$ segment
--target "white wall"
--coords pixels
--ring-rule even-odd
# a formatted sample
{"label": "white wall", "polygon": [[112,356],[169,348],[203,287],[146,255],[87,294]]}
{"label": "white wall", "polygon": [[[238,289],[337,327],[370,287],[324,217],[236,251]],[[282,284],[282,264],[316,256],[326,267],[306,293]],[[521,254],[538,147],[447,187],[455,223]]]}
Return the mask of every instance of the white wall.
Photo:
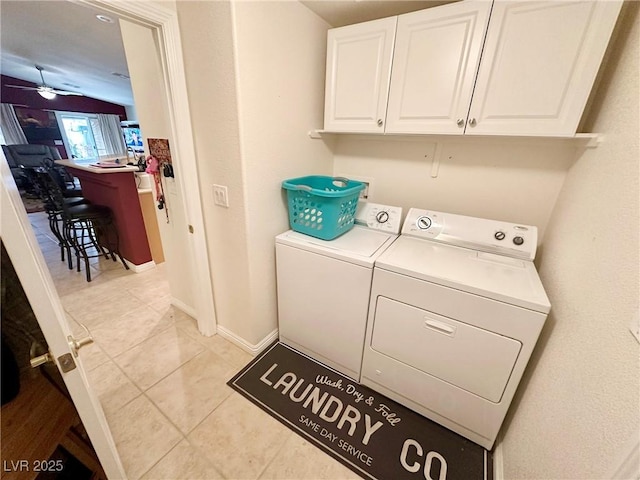
{"label": "white wall", "polygon": [[[600,87],[602,97],[593,131],[606,133],[606,142],[595,150],[580,151],[558,140],[522,142],[506,139],[444,139],[439,146],[441,162],[437,178],[430,177],[437,145],[430,139],[367,138],[344,136],[327,140],[308,140],[306,131],[322,124],[325,24],[296,2],[181,2],[177,4],[182,31],[186,69],[210,253],[219,325],[250,345],[258,344],[276,325],[273,236],[287,228],[285,201],[279,183],[285,178],[312,173],[354,174],[374,178],[374,201],[409,207],[416,206],[537,225],[543,242],[538,258],[544,283],[554,308],[505,427],[504,454],[505,479],[602,478],[619,445],[624,443],[638,425],[638,347],[626,327],[638,303],[638,191],[637,42],[628,41],[617,64],[610,64],[609,80]],[[229,185],[230,209],[212,206],[211,183]],[[624,38],[637,38],[637,19],[633,31]]]}
{"label": "white wall", "polygon": [[251,290],[253,295],[251,332],[248,340],[255,343],[277,327],[274,237],[289,228],[285,197],[280,185],[284,179],[311,174],[330,174],[332,155],[325,145],[309,138],[305,133],[321,124],[324,99],[324,70],[326,51],[327,24],[298,2],[263,2],[239,2],[235,4],[235,18],[239,95],[241,118],[241,147],[245,172],[245,196],[248,207],[248,246]]}
{"label": "white wall", "polygon": [[[575,157],[576,147],[559,140],[525,140],[505,138],[450,138],[438,137],[440,145],[430,138],[357,136],[340,135],[336,140],[334,174],[371,178],[373,187],[370,201],[404,207],[405,212],[414,207],[538,226],[541,239],[568,169]],[[439,166],[436,177],[432,178],[433,164],[438,149]]]}
{"label": "white wall", "polygon": [[[177,5],[184,59],[200,185],[214,292],[217,320],[220,326],[231,329],[250,318],[249,268],[247,254],[247,234],[242,161],[239,140],[239,124],[231,10],[229,2],[191,2],[179,1]],[[229,194],[229,208],[213,206],[212,184],[227,185]]]}
{"label": "white wall", "polygon": [[[274,246],[274,236],[288,228],[286,206],[281,188],[283,179],[314,173],[329,173],[331,169],[331,153],[323,143],[309,139],[305,132],[322,124],[324,64],[327,25],[298,2],[191,2],[179,1],[177,5],[181,29],[199,173],[204,194],[203,203],[211,261],[218,323],[221,329],[250,346],[255,346],[277,328]],[[229,186],[230,207],[214,207],[211,192],[213,183]]]}
{"label": "white wall", "polygon": [[550,221],[540,262],[540,274],[552,304],[552,311],[525,378],[526,389],[521,389],[517,399],[517,410],[511,412],[503,441],[504,479],[608,479],[615,462],[628,439],[639,437],[640,379],[640,347],[628,330],[631,317],[638,312],[639,292],[639,133],[639,4],[630,1],[615,44],[593,108],[590,128],[604,135],[604,143],[595,150],[583,152],[569,172]]}
{"label": "white wall", "polygon": [[[146,138],[162,138],[169,139],[170,148],[172,143],[168,109],[165,100],[162,67],[153,31],[146,27],[124,20],[120,20],[120,25],[136,107],[136,111],[145,143],[146,156],[148,152]],[[166,211],[155,209],[168,270],[168,276],[172,297],[188,310],[194,310],[191,284],[193,276],[188,249],[187,229],[183,200],[174,179],[163,178],[164,193],[169,214],[169,222],[167,222]],[[173,151],[173,162],[180,162]]]}
{"label": "white wall", "polygon": [[135,105],[127,105],[129,106],[125,106],[125,112],[127,116],[128,121],[137,121],[137,111]]}

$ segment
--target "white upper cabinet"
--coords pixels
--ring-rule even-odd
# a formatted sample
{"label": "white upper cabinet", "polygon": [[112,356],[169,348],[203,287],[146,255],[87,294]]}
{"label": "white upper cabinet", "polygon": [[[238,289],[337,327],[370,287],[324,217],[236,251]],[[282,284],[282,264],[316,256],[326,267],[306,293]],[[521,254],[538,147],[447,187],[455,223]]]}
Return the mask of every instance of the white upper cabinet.
{"label": "white upper cabinet", "polygon": [[370,132],[383,133],[387,104],[387,100],[397,16],[334,29],[328,31],[324,129],[331,131]]}
{"label": "white upper cabinet", "polygon": [[507,0],[468,0],[389,18],[330,30],[328,36],[325,112],[325,130],[339,132],[372,132],[379,133],[550,136],[573,136],[576,132],[621,9],[622,0],[555,0],[529,1]]}
{"label": "white upper cabinet", "polygon": [[463,2],[420,11],[399,16],[397,30],[387,114],[386,133],[463,133],[471,100],[482,48],[491,9],[491,1]]}
{"label": "white upper cabinet", "polygon": [[610,1],[576,2],[545,1],[523,2],[496,1],[493,8],[465,134],[486,134],[568,136],[575,134],[623,2]]}

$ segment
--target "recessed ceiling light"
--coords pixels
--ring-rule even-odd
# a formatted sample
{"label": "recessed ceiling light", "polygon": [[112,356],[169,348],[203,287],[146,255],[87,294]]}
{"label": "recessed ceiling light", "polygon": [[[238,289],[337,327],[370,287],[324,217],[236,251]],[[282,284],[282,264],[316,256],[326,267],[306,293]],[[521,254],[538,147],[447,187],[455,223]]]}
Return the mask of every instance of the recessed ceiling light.
{"label": "recessed ceiling light", "polygon": [[95,17],[99,20],[106,23],[114,23],[114,20],[110,17],[105,15],[99,14]]}

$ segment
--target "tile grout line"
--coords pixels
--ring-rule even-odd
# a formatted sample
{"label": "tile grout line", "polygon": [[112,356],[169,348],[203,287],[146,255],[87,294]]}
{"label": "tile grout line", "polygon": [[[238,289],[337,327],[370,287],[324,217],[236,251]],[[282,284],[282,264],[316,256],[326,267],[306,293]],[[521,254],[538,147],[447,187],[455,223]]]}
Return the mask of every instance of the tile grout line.
{"label": "tile grout line", "polygon": [[[261,480],[262,475],[266,472],[269,467],[283,451],[290,439],[292,434],[296,433],[289,429],[289,435],[287,439],[285,440],[280,448],[276,453],[260,472],[256,478],[256,480]],[[263,480],[267,480],[269,479],[265,479]]]}
{"label": "tile grout line", "polygon": [[[231,393],[188,432],[186,433],[174,423],[172,419],[167,416],[162,408],[147,394],[148,390],[162,381],[175,372],[208,350],[205,346],[205,349],[173,371],[168,375],[151,386],[148,389],[144,390],[131,379],[132,383],[142,392],[140,396],[144,396],[157,410],[177,431],[190,447],[199,452],[209,466],[215,470],[223,479],[227,479],[220,471],[214,463],[210,461],[206,455],[201,453],[199,448],[191,443],[188,436],[223,404],[234,392],[230,389]],[[158,464],[172,451],[182,442],[180,441],[167,452],[163,455],[147,470],[141,476],[141,478]],[[123,371],[125,375],[127,374]]]}
{"label": "tile grout line", "polygon": [[[159,463],[173,450],[180,444],[182,440],[186,441],[191,447],[199,452],[200,450],[189,441],[188,434],[185,434],[164,412],[153,400],[153,399],[146,394],[146,391],[142,391],[142,395],[146,397],[149,401],[158,411],[178,432],[181,435],[182,439],[166,453],[159,458],[149,469],[145,471],[141,477],[155,467]],[[207,463],[218,473],[224,478],[225,478],[214,464],[210,461],[206,455],[201,454]],[[217,409],[225,400],[215,407],[213,411],[208,414],[205,419]],[[204,420],[204,419],[194,427],[189,433],[193,432]]]}

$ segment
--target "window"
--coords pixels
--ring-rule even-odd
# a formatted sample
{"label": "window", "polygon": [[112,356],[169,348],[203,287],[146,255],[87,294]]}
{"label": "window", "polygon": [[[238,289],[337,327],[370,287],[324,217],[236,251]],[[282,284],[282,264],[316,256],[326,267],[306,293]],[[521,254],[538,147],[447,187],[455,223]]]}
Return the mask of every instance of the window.
{"label": "window", "polygon": [[91,114],[68,112],[56,112],[58,122],[62,127],[62,136],[68,155],[72,158],[80,160],[94,160],[100,156],[104,156],[107,154],[103,135],[99,126],[97,115]]}

